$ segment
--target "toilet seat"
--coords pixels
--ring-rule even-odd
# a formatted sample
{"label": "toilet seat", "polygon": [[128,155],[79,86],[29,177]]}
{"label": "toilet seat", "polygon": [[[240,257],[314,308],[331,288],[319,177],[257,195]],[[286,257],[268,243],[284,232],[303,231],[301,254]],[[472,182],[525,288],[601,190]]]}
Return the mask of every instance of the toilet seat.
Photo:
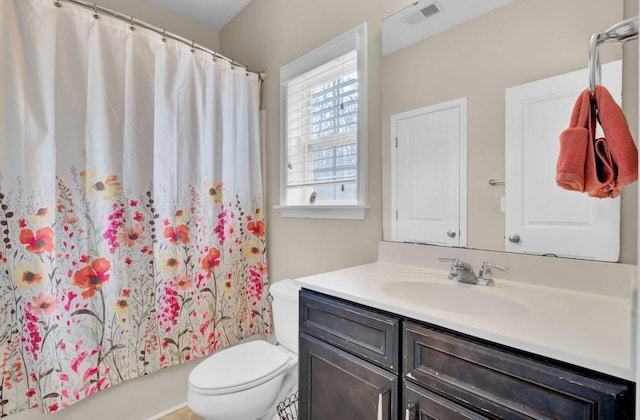
{"label": "toilet seat", "polygon": [[194,392],[204,395],[217,395],[237,392],[255,387],[270,380],[279,375],[289,367],[291,358],[277,347],[263,340],[258,340],[234,346],[214,354],[195,367],[189,375],[189,386]]}

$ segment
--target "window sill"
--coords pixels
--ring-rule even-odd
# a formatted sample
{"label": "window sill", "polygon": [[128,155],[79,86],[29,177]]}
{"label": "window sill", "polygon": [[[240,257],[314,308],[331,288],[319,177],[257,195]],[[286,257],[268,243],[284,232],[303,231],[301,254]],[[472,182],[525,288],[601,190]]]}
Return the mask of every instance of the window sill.
{"label": "window sill", "polygon": [[311,206],[274,206],[274,209],[279,210],[282,217],[291,218],[304,218],[327,219],[364,220],[366,211],[371,207],[367,205],[327,206],[317,205]]}

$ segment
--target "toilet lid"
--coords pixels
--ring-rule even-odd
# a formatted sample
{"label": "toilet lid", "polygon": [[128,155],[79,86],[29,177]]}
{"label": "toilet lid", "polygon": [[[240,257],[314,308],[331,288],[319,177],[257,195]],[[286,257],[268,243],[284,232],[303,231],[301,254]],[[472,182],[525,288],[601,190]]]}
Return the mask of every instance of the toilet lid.
{"label": "toilet lid", "polygon": [[189,384],[191,388],[202,394],[219,394],[236,392],[259,385],[273,378],[287,368],[290,358],[275,346],[262,340],[243,343],[218,352],[209,357],[194,368],[189,376]]}

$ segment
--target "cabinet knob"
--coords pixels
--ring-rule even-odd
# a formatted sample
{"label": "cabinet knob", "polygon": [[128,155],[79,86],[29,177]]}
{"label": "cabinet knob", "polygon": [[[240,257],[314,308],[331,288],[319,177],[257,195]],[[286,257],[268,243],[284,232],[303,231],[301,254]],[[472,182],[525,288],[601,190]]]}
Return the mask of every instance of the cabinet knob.
{"label": "cabinet knob", "polygon": [[521,239],[519,235],[517,234],[511,234],[513,235],[509,235],[508,240],[513,243],[519,243]]}
{"label": "cabinet knob", "polygon": [[452,230],[448,230],[450,231],[447,231],[447,236],[451,238],[455,238],[456,236],[456,231]]}

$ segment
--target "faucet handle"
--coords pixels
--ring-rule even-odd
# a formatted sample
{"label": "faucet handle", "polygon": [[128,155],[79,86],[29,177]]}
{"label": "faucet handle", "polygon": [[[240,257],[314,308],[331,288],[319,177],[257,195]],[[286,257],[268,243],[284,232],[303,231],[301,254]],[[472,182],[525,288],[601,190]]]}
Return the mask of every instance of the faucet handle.
{"label": "faucet handle", "polygon": [[448,276],[449,280],[453,280],[457,278],[458,272],[458,266],[459,266],[461,262],[458,258],[444,257],[440,257],[437,259],[441,262],[451,262],[450,271],[449,275]]}
{"label": "faucet handle", "polygon": [[483,262],[480,269],[478,279],[481,280],[486,281],[487,284],[493,284],[492,275],[492,269],[496,269],[500,271],[507,271],[509,267],[490,263],[488,262]]}

